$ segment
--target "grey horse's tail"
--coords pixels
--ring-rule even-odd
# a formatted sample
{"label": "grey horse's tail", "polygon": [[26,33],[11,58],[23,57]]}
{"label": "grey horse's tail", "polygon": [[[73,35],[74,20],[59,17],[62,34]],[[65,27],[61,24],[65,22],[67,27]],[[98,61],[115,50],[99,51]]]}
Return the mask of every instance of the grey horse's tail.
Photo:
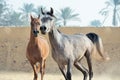
{"label": "grey horse's tail", "polygon": [[101,57],[105,60],[109,60],[109,58],[107,54],[107,52],[105,55],[104,50],[102,40],[97,34],[93,33],[89,33],[85,35],[91,40],[94,45],[95,45],[96,49]]}

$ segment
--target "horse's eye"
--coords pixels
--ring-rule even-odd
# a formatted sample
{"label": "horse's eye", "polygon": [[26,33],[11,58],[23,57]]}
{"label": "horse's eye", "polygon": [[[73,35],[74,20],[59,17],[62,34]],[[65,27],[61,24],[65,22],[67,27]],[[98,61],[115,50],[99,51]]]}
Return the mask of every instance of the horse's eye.
{"label": "horse's eye", "polygon": [[52,18],[49,19],[52,20]]}

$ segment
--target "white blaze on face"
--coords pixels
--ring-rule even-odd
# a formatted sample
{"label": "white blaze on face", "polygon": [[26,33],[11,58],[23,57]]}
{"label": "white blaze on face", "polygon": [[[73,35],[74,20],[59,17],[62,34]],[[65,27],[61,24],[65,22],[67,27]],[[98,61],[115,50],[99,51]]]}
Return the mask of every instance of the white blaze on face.
{"label": "white blaze on face", "polygon": [[49,19],[49,22],[48,20],[46,24],[45,22],[46,32],[50,32],[51,28],[51,21]]}

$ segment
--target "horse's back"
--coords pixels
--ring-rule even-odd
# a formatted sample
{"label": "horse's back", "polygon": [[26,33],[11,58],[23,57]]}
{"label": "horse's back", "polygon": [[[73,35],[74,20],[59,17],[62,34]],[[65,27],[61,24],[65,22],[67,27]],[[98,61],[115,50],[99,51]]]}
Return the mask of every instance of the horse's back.
{"label": "horse's back", "polygon": [[[76,44],[77,47],[79,47],[80,49],[88,50],[91,51],[93,47],[93,44],[91,41],[85,34],[75,34],[75,35],[73,35],[75,37],[73,39],[76,40],[74,41],[75,44]],[[76,42],[75,41],[76,41]]]}
{"label": "horse's back", "polygon": [[67,64],[67,60],[65,59],[69,59],[69,58],[73,60],[74,61],[77,59],[81,59],[84,55],[86,51],[88,48],[92,49],[91,46],[92,48],[92,43],[85,34],[79,34],[69,35],[63,34],[62,37],[62,42],[61,40],[62,44],[61,43],[60,48],[56,48],[55,50],[57,50],[53,55],[53,56],[55,59],[56,60],[59,62],[65,62],[65,60]]}

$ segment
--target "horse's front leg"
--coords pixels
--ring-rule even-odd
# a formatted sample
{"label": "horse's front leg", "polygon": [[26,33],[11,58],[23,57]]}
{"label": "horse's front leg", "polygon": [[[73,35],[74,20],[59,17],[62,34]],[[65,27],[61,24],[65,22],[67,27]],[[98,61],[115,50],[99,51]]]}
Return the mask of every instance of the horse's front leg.
{"label": "horse's front leg", "polygon": [[37,76],[38,78],[37,74],[36,65],[35,66],[32,62],[31,65],[33,69],[34,73],[34,79],[32,80],[37,80]]}
{"label": "horse's front leg", "polygon": [[68,80],[72,80],[71,77],[72,76],[71,73],[72,63],[68,58],[67,70],[67,74],[66,75]]}
{"label": "horse's front leg", "polygon": [[65,79],[66,80],[68,80],[66,76],[66,70],[65,65],[58,65],[60,70],[62,73]]}
{"label": "horse's front leg", "polygon": [[41,76],[41,80],[43,80],[44,75],[45,71],[45,60],[41,60],[40,65],[40,70]]}

